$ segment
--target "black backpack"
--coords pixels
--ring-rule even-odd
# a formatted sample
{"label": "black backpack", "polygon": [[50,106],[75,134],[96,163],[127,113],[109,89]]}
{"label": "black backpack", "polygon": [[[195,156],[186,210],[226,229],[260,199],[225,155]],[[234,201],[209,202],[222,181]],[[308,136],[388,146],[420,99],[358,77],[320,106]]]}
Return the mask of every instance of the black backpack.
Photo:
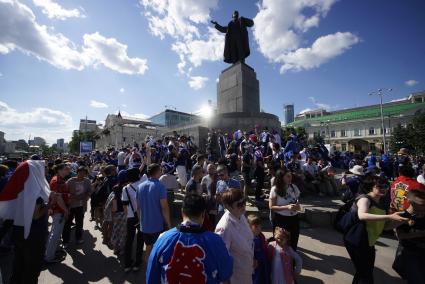
{"label": "black backpack", "polygon": [[333,226],[335,230],[343,234],[347,233],[352,226],[356,224],[359,220],[356,206],[353,206],[359,199],[365,197],[369,199],[370,199],[368,195],[366,195],[362,194],[354,198],[352,198],[339,208],[333,223]]}

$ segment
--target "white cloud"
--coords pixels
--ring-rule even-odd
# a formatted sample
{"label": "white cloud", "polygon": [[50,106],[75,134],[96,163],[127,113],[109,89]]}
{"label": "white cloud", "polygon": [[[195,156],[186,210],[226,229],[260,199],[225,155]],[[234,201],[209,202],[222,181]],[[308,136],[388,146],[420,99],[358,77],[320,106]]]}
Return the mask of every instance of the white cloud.
{"label": "white cloud", "polygon": [[108,105],[105,103],[94,100],[91,100],[90,102],[90,106],[94,108],[108,108]]}
{"label": "white cloud", "polygon": [[114,38],[106,38],[97,32],[92,34],[86,34],[83,36],[84,40],[84,50],[83,54],[87,57],[91,65],[95,65],[101,64],[110,69],[125,74],[139,74],[143,75],[148,68],[146,59],[128,57],[127,52],[127,45],[120,43]]}
{"label": "white cloud", "polygon": [[199,36],[199,30],[196,24],[207,23],[210,18],[210,10],[216,8],[219,0],[140,0],[141,5],[143,5],[146,11],[145,14],[149,22],[149,26],[151,33],[163,39],[167,35],[178,38],[178,37],[189,38],[196,36]]}
{"label": "white cloud", "polygon": [[203,61],[217,61],[221,60],[223,56],[224,42],[224,36],[215,29],[209,27],[207,37],[206,39],[191,39],[183,41],[179,41],[172,45],[172,50],[178,54],[180,58],[180,62],[178,66],[181,73],[184,69],[180,67],[186,67],[186,59],[195,67],[201,66]]}
{"label": "white cloud", "polygon": [[341,54],[352,47],[351,46],[359,42],[359,38],[348,32],[343,33],[337,32],[337,33],[321,37],[316,40],[310,48],[300,48],[292,52],[283,55],[277,60],[284,63],[279,72],[284,73],[290,70],[296,71],[307,70],[318,67],[324,63]]}
{"label": "white cloud", "polygon": [[0,46],[0,53],[6,54],[16,49],[28,55],[32,55],[39,59],[47,62],[60,69],[71,69],[82,70],[87,67],[91,66],[96,67],[101,64],[114,71],[125,74],[143,74],[147,69],[147,63],[146,59],[136,58],[130,58],[127,54],[127,46],[119,42],[114,38],[107,38],[99,34],[98,32],[84,35],[84,45],[80,48],[65,36],[59,33],[54,33],[52,29],[37,23],[35,16],[29,7],[15,0],[0,0]]}
{"label": "white cloud", "polygon": [[0,71],[0,77],[3,77],[3,75]]}
{"label": "white cloud", "polygon": [[82,10],[74,8],[75,9],[66,9],[61,6],[57,3],[51,0],[33,0],[33,3],[37,6],[41,8],[42,8],[42,12],[50,18],[62,20],[67,20],[65,19],[75,17],[78,18],[84,18],[85,16]]}
{"label": "white cloud", "polygon": [[[338,0],[263,0],[259,6],[259,11],[254,20],[254,37],[259,47],[259,51],[268,59],[272,62],[282,64],[280,69],[281,73],[291,70],[297,71],[315,68],[344,52],[359,41],[358,37],[348,32],[339,32],[317,38],[314,42],[311,47],[301,48],[300,46],[303,42],[302,35],[314,27],[318,27],[321,19],[325,17],[333,5]],[[306,16],[306,11],[310,11],[310,15]]]}
{"label": "white cloud", "polygon": [[127,108],[127,105],[126,104],[122,104],[121,107],[126,108]]}
{"label": "white cloud", "polygon": [[49,143],[56,142],[56,139],[61,137],[68,138],[72,135],[73,125],[72,118],[70,115],[60,111],[47,108],[39,107],[27,112],[21,112],[9,106],[7,103],[0,101],[0,117],[2,117],[0,123],[1,131],[5,131],[7,139],[12,140],[23,139],[27,139],[29,135],[44,137]]}
{"label": "white cloud", "polygon": [[201,77],[192,75],[193,67],[200,67],[204,61],[217,61],[222,59],[224,40],[224,36],[214,29],[209,26],[210,14],[210,10],[217,8],[218,0],[139,0],[145,11],[144,15],[148,18],[150,32],[154,35],[162,39],[168,36],[172,38],[174,42],[170,48],[178,54],[180,61],[177,66],[180,73],[185,75],[189,80],[189,86],[193,85],[193,77]]}
{"label": "white cloud", "polygon": [[126,92],[125,91],[125,89],[124,88],[120,88],[119,92],[122,93]]}
{"label": "white cloud", "polygon": [[[307,98],[314,104],[314,105],[316,109],[323,109],[329,111],[333,109],[339,108],[338,107],[338,105],[332,105],[320,102],[314,97],[311,96]],[[311,110],[310,108],[309,110]]]}
{"label": "white cloud", "polygon": [[302,110],[298,113],[301,114],[312,111],[314,109],[308,108]]}
{"label": "white cloud", "polygon": [[412,80],[409,80],[405,81],[405,85],[411,87],[419,83],[418,81],[414,80],[410,79]]}
{"label": "white cloud", "polygon": [[208,80],[208,78],[207,77],[197,76],[191,76],[189,81],[188,83],[191,88],[195,90],[199,90],[203,88]]}

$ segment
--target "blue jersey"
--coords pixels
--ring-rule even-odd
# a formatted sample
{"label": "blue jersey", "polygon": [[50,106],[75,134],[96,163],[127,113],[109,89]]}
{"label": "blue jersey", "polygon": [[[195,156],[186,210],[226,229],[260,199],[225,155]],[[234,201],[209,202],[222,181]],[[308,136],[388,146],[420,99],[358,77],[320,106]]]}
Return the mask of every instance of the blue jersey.
{"label": "blue jersey", "polygon": [[150,254],[149,260],[146,273],[146,284],[171,283],[206,283],[210,284],[223,282],[229,280],[232,274],[233,266],[233,261],[222,239],[218,235],[208,231],[204,231],[198,226],[182,226],[180,229],[174,228],[165,232],[157,241],[154,245]]}

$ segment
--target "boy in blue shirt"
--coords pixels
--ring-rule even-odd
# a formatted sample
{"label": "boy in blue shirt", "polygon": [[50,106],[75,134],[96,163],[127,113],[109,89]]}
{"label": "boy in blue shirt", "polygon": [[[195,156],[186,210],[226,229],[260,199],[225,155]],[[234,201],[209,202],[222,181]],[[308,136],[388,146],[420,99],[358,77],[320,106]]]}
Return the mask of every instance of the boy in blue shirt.
{"label": "boy in blue shirt", "polygon": [[146,273],[146,284],[169,283],[219,283],[228,281],[232,275],[233,261],[226,248],[225,244],[219,236],[211,232],[203,230],[201,226],[203,222],[206,212],[206,202],[201,196],[194,194],[187,194],[184,199],[182,209],[183,221],[180,226],[167,231],[161,235],[153,247],[150,255]]}

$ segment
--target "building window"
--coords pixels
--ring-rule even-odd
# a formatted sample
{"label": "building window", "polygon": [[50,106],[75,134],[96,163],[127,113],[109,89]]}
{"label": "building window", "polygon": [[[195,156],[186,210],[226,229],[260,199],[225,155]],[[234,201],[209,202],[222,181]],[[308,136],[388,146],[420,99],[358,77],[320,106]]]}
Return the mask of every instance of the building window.
{"label": "building window", "polygon": [[415,99],[415,103],[421,103],[422,102],[422,98],[420,97],[416,97]]}
{"label": "building window", "polygon": [[360,129],[354,129],[354,136],[361,136],[361,132]]}
{"label": "building window", "polygon": [[335,130],[333,130],[330,132],[330,136],[334,138],[335,136],[336,138],[336,134]]}
{"label": "building window", "polygon": [[370,127],[369,130],[369,135],[375,135],[375,129],[372,127]]}
{"label": "building window", "polygon": [[375,143],[369,143],[369,150],[371,151],[375,151],[376,150],[376,146]]}
{"label": "building window", "polygon": [[347,144],[346,143],[342,143],[341,146],[341,151],[343,152],[347,151]]}
{"label": "building window", "polygon": [[341,131],[341,137],[346,137],[347,135],[346,131],[347,130],[343,129]]}
{"label": "building window", "polygon": [[324,137],[325,137],[326,133],[323,129],[321,132],[321,136]]}

